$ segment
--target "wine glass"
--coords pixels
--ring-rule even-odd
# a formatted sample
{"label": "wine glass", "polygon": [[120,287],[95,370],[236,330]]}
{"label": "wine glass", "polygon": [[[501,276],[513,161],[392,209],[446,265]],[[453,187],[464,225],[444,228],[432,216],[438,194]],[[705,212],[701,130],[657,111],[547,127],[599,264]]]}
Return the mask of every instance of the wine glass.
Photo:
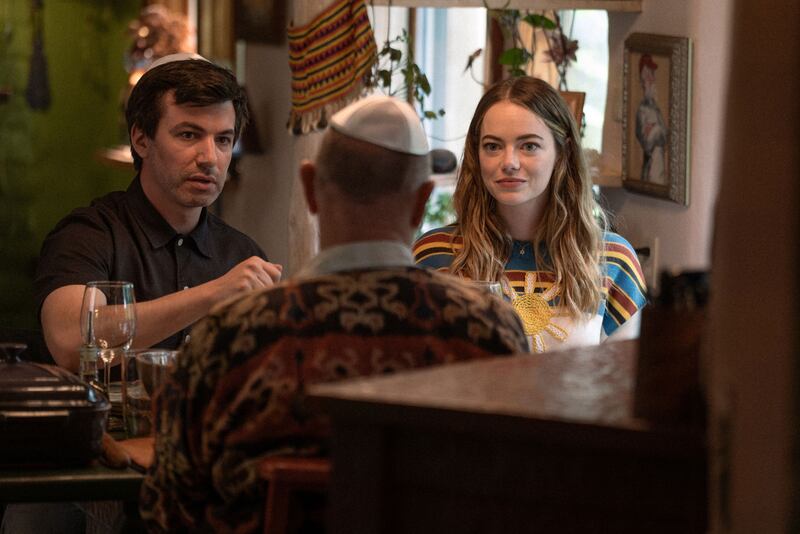
{"label": "wine glass", "polygon": [[100,357],[104,363],[104,389],[109,393],[110,375],[110,365],[114,358],[114,351],[119,349],[128,350],[134,337],[136,319],[133,283],[121,281],[94,281],[87,284],[84,293],[81,316],[81,332],[84,345],[97,349]]}

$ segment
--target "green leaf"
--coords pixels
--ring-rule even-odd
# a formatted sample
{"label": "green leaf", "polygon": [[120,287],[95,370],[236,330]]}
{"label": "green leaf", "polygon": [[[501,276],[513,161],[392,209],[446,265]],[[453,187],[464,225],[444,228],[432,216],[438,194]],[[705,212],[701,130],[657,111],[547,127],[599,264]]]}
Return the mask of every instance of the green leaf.
{"label": "green leaf", "polygon": [[399,61],[402,57],[402,51],[399,50],[394,48],[390,48],[390,54],[389,56],[391,61]]}
{"label": "green leaf", "polygon": [[523,64],[526,60],[526,53],[523,49],[519,48],[511,48],[504,51],[500,56],[498,61],[502,65],[518,65]]}
{"label": "green leaf", "polygon": [[439,109],[438,112],[439,116],[443,116],[445,115],[445,111],[442,107],[442,109]]}
{"label": "green leaf", "polygon": [[511,77],[517,77],[526,76],[526,72],[523,70],[518,68],[514,68],[509,71]]}
{"label": "green leaf", "polygon": [[557,27],[556,23],[552,20],[542,15],[534,14],[529,14],[521,20],[528,23],[532,26],[550,30],[554,29]]}
{"label": "green leaf", "polygon": [[377,74],[380,80],[383,87],[389,87],[391,82],[391,71],[385,70],[379,70]]}
{"label": "green leaf", "polygon": [[425,111],[424,113],[424,117],[427,119],[435,119],[437,118],[437,114],[435,112],[431,111]]}
{"label": "green leaf", "polygon": [[429,95],[431,91],[431,87],[426,75],[425,74],[421,74],[417,77],[416,81],[419,88],[425,95]]}

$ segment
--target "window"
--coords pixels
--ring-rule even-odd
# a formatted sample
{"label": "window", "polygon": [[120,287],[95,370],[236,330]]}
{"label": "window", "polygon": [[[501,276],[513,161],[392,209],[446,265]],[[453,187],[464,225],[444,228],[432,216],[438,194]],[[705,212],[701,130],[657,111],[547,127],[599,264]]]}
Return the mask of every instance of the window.
{"label": "window", "polygon": [[[379,49],[386,40],[396,38],[413,21],[414,60],[428,77],[432,90],[425,107],[430,110],[444,109],[445,115],[437,119],[423,121],[432,147],[450,150],[460,160],[462,155],[464,140],[474,110],[483,93],[485,53],[474,59],[471,69],[466,69],[469,55],[486,47],[487,13],[486,8],[417,8],[412,16],[408,8],[372,7],[370,13]],[[585,92],[583,140],[583,148],[601,151],[607,89],[608,61],[608,16],[605,10],[565,10],[558,12],[565,35],[570,39],[578,40],[577,61],[572,63],[567,73],[566,87],[571,91]],[[436,220],[426,222],[423,229],[442,224],[442,210],[454,188],[455,174],[434,178],[438,184],[428,208]],[[555,71],[552,65],[538,63],[547,57],[541,52],[546,49],[546,39],[540,36],[537,52],[538,61],[532,71],[554,84],[559,80],[545,73]]]}
{"label": "window", "polygon": [[608,52],[608,16],[605,10],[571,10],[561,12],[560,17],[567,36],[578,41],[577,61],[573,63],[567,73],[567,85],[570,91],[586,92],[584,107],[585,122],[582,143],[584,149],[593,149],[600,152],[602,148],[602,135],[606,101],[609,57]]}

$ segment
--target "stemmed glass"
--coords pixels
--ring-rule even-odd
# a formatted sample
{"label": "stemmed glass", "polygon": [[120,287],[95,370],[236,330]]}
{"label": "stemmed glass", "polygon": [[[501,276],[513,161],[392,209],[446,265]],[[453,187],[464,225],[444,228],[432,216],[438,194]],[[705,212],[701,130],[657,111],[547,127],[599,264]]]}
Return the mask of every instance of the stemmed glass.
{"label": "stemmed glass", "polygon": [[109,393],[110,375],[110,365],[114,358],[114,352],[119,349],[127,350],[131,345],[134,336],[136,319],[133,283],[121,281],[94,281],[87,284],[84,292],[81,316],[81,330],[83,342],[85,346],[97,349],[104,364],[104,389]]}

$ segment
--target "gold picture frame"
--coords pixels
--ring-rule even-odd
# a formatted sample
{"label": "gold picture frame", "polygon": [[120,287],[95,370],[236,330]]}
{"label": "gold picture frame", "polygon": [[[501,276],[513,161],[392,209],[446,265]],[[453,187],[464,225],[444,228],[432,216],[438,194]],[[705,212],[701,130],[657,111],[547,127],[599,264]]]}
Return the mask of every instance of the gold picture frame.
{"label": "gold picture frame", "polygon": [[689,206],[689,160],[691,85],[691,43],[690,38],[638,33],[634,33],[625,40],[623,75],[623,128],[622,151],[622,183],[625,188],[634,192],[673,201],[685,206]]}

